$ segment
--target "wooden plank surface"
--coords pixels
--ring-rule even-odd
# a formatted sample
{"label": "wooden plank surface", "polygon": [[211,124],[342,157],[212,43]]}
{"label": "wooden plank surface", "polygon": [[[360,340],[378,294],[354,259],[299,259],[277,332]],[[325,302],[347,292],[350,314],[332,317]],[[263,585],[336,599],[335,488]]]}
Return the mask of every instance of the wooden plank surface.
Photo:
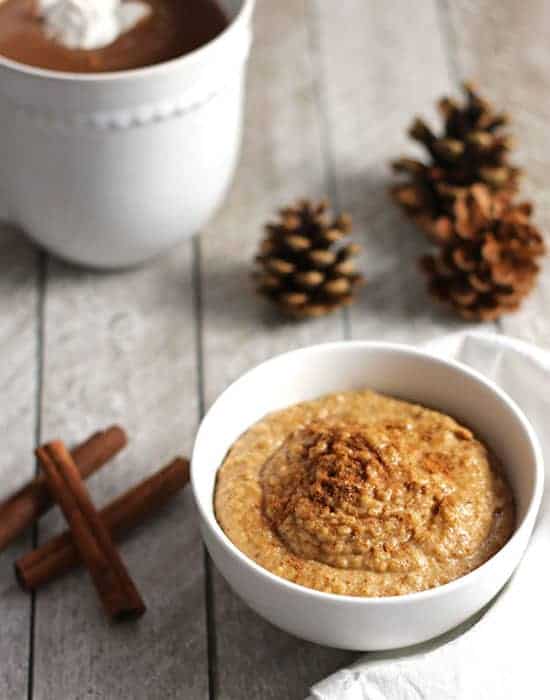
{"label": "wooden plank surface", "polygon": [[[45,308],[44,378],[41,440],[59,437],[72,442],[114,421],[128,428],[130,445],[115,462],[96,474],[89,484],[96,503],[108,501],[167,462],[174,454],[190,452],[198,418],[196,345],[192,283],[192,246],[189,242],[159,262],[137,271],[105,275],[86,273],[53,261],[48,268]],[[189,489],[127,540],[120,551],[149,609],[139,622],[115,625],[107,622],[86,572],[79,571],[37,593],[35,628],[34,679],[35,697],[44,700],[91,697],[144,699],[182,697],[203,700],[208,696],[208,685],[202,549]],[[40,541],[63,525],[59,513],[53,513],[40,524]]]}
{"label": "wooden plank surface", "polygon": [[[416,269],[419,238],[391,207],[385,193],[388,182],[387,161],[405,145],[405,129],[414,112],[432,104],[437,92],[451,88],[435,5],[430,2],[398,14],[393,6],[348,0],[342,3],[286,2],[283,8],[260,2],[257,20],[257,43],[252,62],[244,159],[230,202],[201,241],[202,254],[204,386],[207,405],[236,375],[274,353],[304,344],[343,336],[338,318],[296,326],[274,322],[273,315],[247,294],[246,277],[262,223],[276,205],[301,194],[329,192],[336,203],[352,213],[360,239],[366,242],[367,271],[371,282],[351,316],[351,334],[357,337],[385,337],[414,342],[458,326],[447,316],[433,312]],[[311,682],[354,657],[295,641],[261,621],[241,604],[213,571],[211,623],[215,643],[211,655],[214,697],[239,698],[246,692],[257,697],[301,697]],[[419,48],[409,29],[413,20],[434,38]],[[406,71],[398,73],[394,55],[410,55]],[[410,97],[408,111],[402,108]]]}
{"label": "wooden plank surface", "polygon": [[454,89],[437,2],[403,3],[398,1],[367,3],[362,0],[345,0],[333,3],[316,0],[313,5],[322,107],[324,111],[336,199],[353,216],[358,237],[364,245],[364,263],[368,284],[358,302],[350,309],[352,337],[364,339],[383,339],[415,343],[465,326],[429,300],[417,263],[418,257],[427,247],[424,237],[398,210],[388,196],[388,188],[392,180],[389,162],[400,155],[420,153],[406,133],[414,116],[422,115],[436,126],[439,122],[434,105],[439,96]]}
{"label": "wooden plank surface", "polygon": [[[451,34],[450,39],[456,51],[456,66],[461,76],[474,78],[498,106],[509,111],[513,118],[513,131],[518,142],[517,162],[525,168],[526,174],[523,192],[536,203],[536,219],[544,231],[550,231],[550,197],[548,185],[548,174],[550,170],[550,153],[547,147],[547,131],[550,118],[550,98],[549,83],[550,47],[546,30],[550,25],[550,4],[541,0],[518,3],[511,0],[496,3],[486,0],[474,3],[464,0],[446,3]],[[546,347],[550,347],[550,265],[546,260],[538,287],[524,305],[520,312],[503,318],[499,325],[502,332],[534,342]]]}
{"label": "wooden plank surface", "polygon": [[[3,445],[0,467],[0,501],[29,480],[34,474],[33,450],[36,430],[38,361],[37,332],[39,254],[22,237],[20,233],[2,226],[0,230],[0,351],[2,359],[0,366],[0,394],[1,400],[0,423]],[[32,546],[32,532],[26,532],[0,555],[0,698],[22,700],[28,696],[28,670],[30,645],[31,599],[20,591],[15,581],[12,565],[14,559]]]}
{"label": "wooden plank surface", "polygon": [[[35,464],[29,457],[35,438],[76,440],[115,420],[128,427],[132,442],[123,455],[89,482],[96,502],[106,502],[179,452],[189,452],[200,412],[239,374],[271,355],[308,344],[343,338],[383,338],[415,343],[465,326],[429,301],[415,265],[424,240],[390,203],[385,190],[391,178],[386,162],[403,152],[414,152],[405,132],[413,114],[435,119],[434,101],[442,93],[456,93],[460,77],[476,77],[488,95],[514,115],[519,143],[518,160],[529,170],[525,191],[537,201],[540,224],[550,225],[550,198],[545,187],[550,157],[545,150],[545,127],[550,115],[547,67],[550,53],[543,29],[550,19],[550,7],[541,0],[526,3],[459,0],[431,0],[421,3],[307,0],[258,0],[256,42],[251,60],[244,148],[238,176],[225,206],[197,243],[186,243],[153,266],[122,274],[89,274],[57,262],[48,262],[45,295],[41,291],[39,254],[14,231],[0,228],[0,425],[7,444],[0,470],[0,499],[33,474]],[[355,655],[298,641],[265,623],[238,600],[209,561],[206,570],[189,492],[126,540],[121,551],[150,609],[139,623],[116,627],[106,624],[87,574],[77,572],[38,593],[34,602],[15,588],[10,563],[33,542],[31,532],[0,556],[0,698],[55,700],[62,698],[202,699],[302,698],[311,684],[354,659]],[[353,215],[357,240],[366,246],[362,262],[369,281],[358,303],[347,312],[310,323],[286,323],[252,293],[249,271],[263,224],[278,207],[300,196],[325,196]],[[547,265],[539,287],[522,312],[487,327],[550,346],[550,272]],[[64,525],[55,511],[39,524],[40,542]],[[42,343],[43,373],[38,370]],[[36,411],[41,390],[42,411]]]}
{"label": "wooden plank surface", "polygon": [[[256,42],[251,60],[244,151],[237,181],[226,206],[201,239],[203,354],[205,400],[207,405],[239,374],[271,355],[304,345],[343,337],[343,322],[340,314],[312,323],[299,324],[282,322],[272,310],[253,294],[250,276],[251,263],[264,223],[278,207],[302,196],[320,197],[327,192],[327,170],[323,155],[321,121],[316,102],[316,75],[309,51],[310,29],[306,5],[302,0],[286,0],[275,3],[264,0],[258,3],[256,22]],[[350,655],[298,641],[263,621],[234,595],[212,566],[210,623],[212,634],[211,663],[212,697],[226,700],[246,698],[298,698],[305,695],[309,684],[346,663]]]}

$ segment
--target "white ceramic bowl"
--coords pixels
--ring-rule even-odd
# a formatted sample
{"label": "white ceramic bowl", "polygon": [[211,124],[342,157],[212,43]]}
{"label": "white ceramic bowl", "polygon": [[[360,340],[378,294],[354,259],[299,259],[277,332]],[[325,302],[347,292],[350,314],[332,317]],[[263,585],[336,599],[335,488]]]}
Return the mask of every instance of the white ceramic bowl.
{"label": "white ceramic bowl", "polygon": [[[302,349],[276,357],[251,370],[228,388],[213,405],[202,422],[195,444],[192,462],[192,484],[200,515],[202,534],[211,557],[232,588],[252,609],[275,625],[299,637],[325,645],[358,650],[390,649],[422,642],[447,631],[480,610],[501,589],[518,564],[529,540],[541,499],[543,483],[543,464],[540,446],[531,426],[516,404],[495,385],[474,371],[454,362],[441,360],[409,347],[377,342],[340,342]],[[493,450],[501,460],[515,494],[517,509],[517,529],[506,545],[492,558],[478,569],[455,581],[428,591],[386,598],[363,598],[324,593],[297,585],[268,572],[239,551],[226,536],[215,519],[213,501],[216,473],[232,443],[253,423],[269,412],[331,392],[369,388],[429,406],[450,414],[471,427]]]}
{"label": "white ceramic bowl", "polygon": [[246,65],[252,38],[252,15],[254,0],[219,0],[231,22],[213,41],[184,56],[160,64],[134,70],[106,73],[74,74],[34,68],[0,57],[0,219],[10,220],[46,249],[75,263],[107,269],[135,265],[161,253],[200,230],[224,199],[234,173],[240,149]]}

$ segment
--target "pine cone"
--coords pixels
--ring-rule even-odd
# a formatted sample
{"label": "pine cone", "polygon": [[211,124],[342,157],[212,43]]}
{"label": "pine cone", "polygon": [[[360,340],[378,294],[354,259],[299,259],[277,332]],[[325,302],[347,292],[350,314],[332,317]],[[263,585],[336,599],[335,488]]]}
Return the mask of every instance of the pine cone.
{"label": "pine cone", "polygon": [[331,220],[327,214],[328,203],[324,200],[317,204],[301,199],[297,204],[281,210],[279,221],[266,224],[266,235],[256,259],[262,269],[257,275],[258,292],[271,300],[286,314],[296,318],[319,317],[353,301],[354,292],[363,279],[356,270],[353,258],[361,249],[357,244],[342,245],[342,240],[351,232],[351,218],[345,213]]}
{"label": "pine cone", "polygon": [[449,98],[443,98],[438,105],[444,121],[444,133],[437,137],[421,119],[416,119],[410,129],[409,135],[426,148],[430,159],[427,163],[408,158],[401,158],[392,164],[395,171],[409,176],[409,182],[394,186],[391,191],[392,197],[417,224],[430,235],[452,230],[453,201],[474,183],[484,183],[494,197],[502,202],[509,202],[518,189],[521,170],[508,164],[508,156],[514,145],[510,135],[498,133],[509,121],[507,114],[495,112],[491,104],[479,96],[472,83],[464,83],[463,88],[467,98],[463,106]]}
{"label": "pine cone", "polygon": [[546,252],[542,234],[530,221],[532,210],[530,202],[512,206],[494,199],[486,186],[478,184],[471,187],[467,193],[458,197],[454,205],[455,222],[452,231],[440,231],[435,239],[439,246],[439,252],[422,258],[421,267],[428,276],[430,293],[437,299],[448,304],[464,318],[471,320],[493,320],[508,312],[516,310],[534,285],[539,269],[537,258]]}

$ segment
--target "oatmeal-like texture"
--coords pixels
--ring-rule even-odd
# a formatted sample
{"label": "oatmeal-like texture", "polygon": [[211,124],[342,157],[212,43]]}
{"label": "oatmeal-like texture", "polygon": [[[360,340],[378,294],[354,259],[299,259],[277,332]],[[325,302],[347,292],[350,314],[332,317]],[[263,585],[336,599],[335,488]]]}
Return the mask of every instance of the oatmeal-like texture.
{"label": "oatmeal-like texture", "polygon": [[481,565],[504,545],[514,529],[514,508],[511,490],[505,482],[491,453],[473,434],[450,417],[425,408],[368,391],[333,394],[268,415],[237,440],[219,471],[215,496],[215,510],[218,521],[234,544],[252,559],[275,574],[305,586],[333,593],[367,596],[397,595],[432,588],[457,578]]}

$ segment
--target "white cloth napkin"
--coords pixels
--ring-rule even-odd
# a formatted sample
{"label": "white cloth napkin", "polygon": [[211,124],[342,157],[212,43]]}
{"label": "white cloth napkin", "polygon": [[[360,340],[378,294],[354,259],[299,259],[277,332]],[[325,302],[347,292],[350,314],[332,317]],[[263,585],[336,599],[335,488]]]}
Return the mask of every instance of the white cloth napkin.
{"label": "white cloth napkin", "polygon": [[[365,655],[351,668],[341,670],[313,687],[309,700],[522,700],[548,700],[550,696],[550,647],[548,643],[550,620],[550,484],[545,490],[540,515],[527,552],[511,581],[480,619],[433,642],[398,651]],[[466,333],[447,336],[425,347],[438,356],[451,357],[473,367],[500,385],[518,404],[529,418],[541,441],[546,464],[546,480],[550,483],[550,353],[529,344],[506,337],[479,333]]]}

